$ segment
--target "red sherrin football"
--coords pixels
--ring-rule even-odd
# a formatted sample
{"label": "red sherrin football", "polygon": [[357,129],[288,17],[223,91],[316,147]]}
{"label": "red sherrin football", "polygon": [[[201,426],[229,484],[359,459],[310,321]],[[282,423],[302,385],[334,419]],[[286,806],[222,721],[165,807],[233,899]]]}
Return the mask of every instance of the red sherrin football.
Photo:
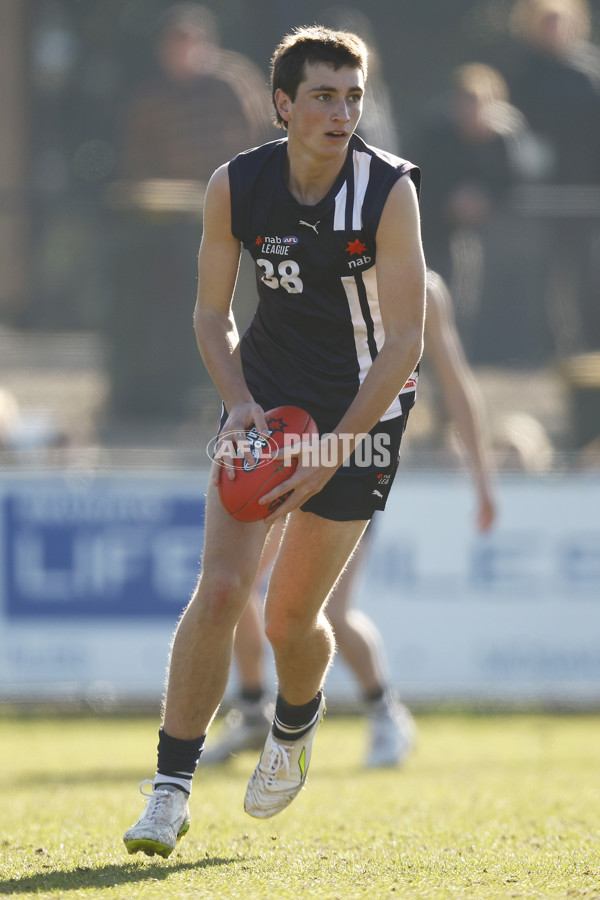
{"label": "red sherrin football", "polygon": [[252,430],[247,433],[248,438],[253,444],[256,438],[262,443],[263,458],[258,458],[253,469],[248,469],[243,458],[235,457],[234,464],[236,475],[234,480],[229,479],[227,466],[222,466],[218,489],[221,502],[226,511],[235,519],[242,522],[253,522],[263,519],[283,502],[290,493],[285,492],[268,505],[259,505],[259,499],[291,476],[297,467],[297,457],[292,457],[290,465],[284,465],[282,459],[273,458],[279,449],[284,448],[285,435],[293,435],[302,440],[318,434],[317,426],[311,416],[301,408],[294,406],[281,406],[265,412],[270,435],[268,441]]}

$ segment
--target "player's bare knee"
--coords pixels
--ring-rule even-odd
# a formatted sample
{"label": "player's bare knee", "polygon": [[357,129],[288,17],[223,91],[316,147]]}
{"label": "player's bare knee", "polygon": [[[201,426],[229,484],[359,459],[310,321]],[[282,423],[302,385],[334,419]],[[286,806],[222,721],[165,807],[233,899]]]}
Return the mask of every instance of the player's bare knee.
{"label": "player's bare knee", "polygon": [[291,631],[288,623],[279,617],[265,619],[265,636],[274,649],[281,649],[288,642]]}
{"label": "player's bare knee", "polygon": [[286,646],[296,643],[313,630],[315,626],[315,619],[309,619],[288,613],[280,613],[265,618],[265,634],[272,647],[277,650],[284,650]]}
{"label": "player's bare knee", "polygon": [[235,624],[244,607],[250,589],[251,583],[235,570],[219,569],[209,572],[205,572],[201,577],[192,600],[203,620],[209,620],[214,624],[228,620]]}

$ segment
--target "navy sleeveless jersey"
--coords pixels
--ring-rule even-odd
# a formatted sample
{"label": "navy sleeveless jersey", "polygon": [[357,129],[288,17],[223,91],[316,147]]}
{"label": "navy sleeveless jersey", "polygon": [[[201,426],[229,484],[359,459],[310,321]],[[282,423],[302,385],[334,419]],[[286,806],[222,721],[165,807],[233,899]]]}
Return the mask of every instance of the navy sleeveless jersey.
{"label": "navy sleeveless jersey", "polygon": [[[419,170],[413,164],[368,146],[355,134],[351,139],[345,163],[330,192],[315,206],[303,206],[293,197],[284,180],[287,139],[271,142],[238,155],[229,164],[233,233],[254,258],[259,303],[253,319],[241,342],[242,367],[251,393],[261,405],[294,404],[306,409],[314,418],[321,433],[333,429],[349,407],[385,338],[377,297],[375,237],[384,204],[394,183],[406,173],[419,186]],[[408,411],[414,401],[417,377],[415,371],[383,418],[388,419]]]}

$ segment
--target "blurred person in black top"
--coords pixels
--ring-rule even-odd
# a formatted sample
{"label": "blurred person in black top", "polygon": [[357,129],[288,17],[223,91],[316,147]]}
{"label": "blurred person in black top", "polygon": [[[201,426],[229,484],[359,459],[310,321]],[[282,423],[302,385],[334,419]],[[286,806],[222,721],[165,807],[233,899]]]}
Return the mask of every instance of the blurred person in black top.
{"label": "blurred person in black top", "polygon": [[514,103],[525,115],[532,130],[544,146],[547,164],[543,179],[542,204],[546,217],[540,220],[547,233],[547,273],[546,302],[556,350],[561,355],[600,349],[600,198],[600,49],[591,43],[591,12],[587,0],[517,0],[511,11],[509,23],[513,41],[499,64],[506,76]]}
{"label": "blurred person in black top", "polygon": [[512,100],[525,116],[532,130],[544,140],[550,157],[549,180],[570,184],[600,183],[600,50],[590,43],[590,11],[586,0],[518,0],[511,11],[510,26],[514,40],[503,66]]}
{"label": "blurred person in black top", "polygon": [[458,67],[452,74],[450,92],[439,112],[427,120],[416,139],[413,156],[418,159],[425,174],[421,201],[423,241],[428,267],[439,273],[451,286],[456,305],[457,321],[462,338],[470,350],[469,326],[479,307],[484,265],[484,238],[487,225],[504,202],[516,176],[510,151],[517,120],[508,102],[508,90],[504,79],[496,69],[481,63],[470,63]]}

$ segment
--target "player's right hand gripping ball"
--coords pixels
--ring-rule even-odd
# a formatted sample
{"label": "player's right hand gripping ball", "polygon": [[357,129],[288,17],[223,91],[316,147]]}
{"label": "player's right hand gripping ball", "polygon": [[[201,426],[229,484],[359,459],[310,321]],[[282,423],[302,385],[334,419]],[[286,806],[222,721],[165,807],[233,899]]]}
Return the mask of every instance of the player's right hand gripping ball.
{"label": "player's right hand gripping ball", "polygon": [[[317,427],[311,416],[301,408],[294,406],[280,406],[265,413],[270,435],[261,435],[255,430],[249,431],[246,436],[255,462],[251,467],[242,456],[236,456],[233,461],[236,478],[231,480],[228,474],[228,465],[222,464],[218,489],[221,502],[226,511],[235,519],[242,522],[253,522],[263,519],[281,505],[291,492],[285,491],[268,505],[259,505],[260,498],[288,479],[296,469],[298,462],[297,456],[292,456],[285,466],[283,457],[277,458],[277,453],[287,445],[306,440],[318,435]],[[220,439],[225,440],[227,436],[222,434]]]}

